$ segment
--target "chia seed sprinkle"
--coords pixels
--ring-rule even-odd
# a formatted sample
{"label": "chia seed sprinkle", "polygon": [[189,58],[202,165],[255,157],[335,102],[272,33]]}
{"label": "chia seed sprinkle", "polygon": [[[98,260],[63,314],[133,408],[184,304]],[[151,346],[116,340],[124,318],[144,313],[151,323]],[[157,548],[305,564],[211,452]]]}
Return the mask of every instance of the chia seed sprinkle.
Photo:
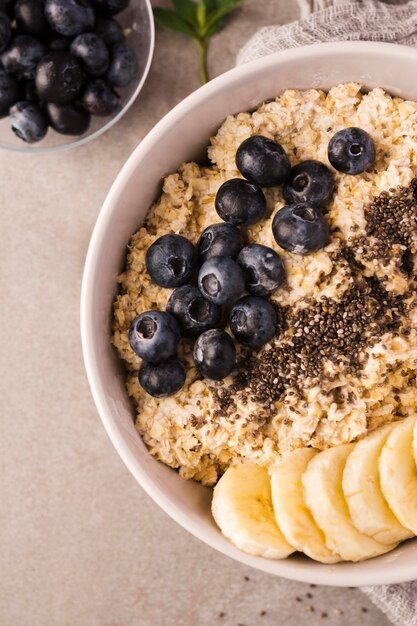
{"label": "chia seed sprinkle", "polygon": [[[417,178],[408,188],[400,187],[380,194],[364,209],[367,236],[352,236],[346,241],[340,240],[339,246],[331,256],[334,274],[342,269],[345,280],[336,282],[342,292],[334,299],[322,294],[316,299],[309,297],[298,308],[282,307],[274,303],[278,319],[277,332],[272,341],[257,354],[247,350],[242,350],[232,384],[213,391],[218,415],[225,416],[236,408],[236,394],[242,394],[271,412],[278,401],[293,394],[305,400],[305,389],[317,385],[326,390],[326,383],[332,383],[340,370],[349,376],[356,376],[366,363],[369,349],[386,333],[407,335],[406,323],[408,308],[407,301],[415,290],[402,294],[387,289],[378,277],[365,272],[361,260],[389,261],[393,254],[393,246],[401,246],[402,262],[400,270],[409,276],[413,269],[413,256],[417,249]],[[333,402],[340,406],[348,400],[340,387],[330,390]]]}
{"label": "chia seed sprinkle", "polygon": [[364,245],[363,257],[368,260],[379,260],[388,264],[393,254],[393,247],[397,247],[400,253],[400,266],[402,271],[409,276],[414,273],[414,260],[413,256],[417,250],[417,179],[414,179],[409,187],[398,187],[387,192],[383,192],[371,202],[365,210],[366,230],[366,237],[358,238],[357,245]]}

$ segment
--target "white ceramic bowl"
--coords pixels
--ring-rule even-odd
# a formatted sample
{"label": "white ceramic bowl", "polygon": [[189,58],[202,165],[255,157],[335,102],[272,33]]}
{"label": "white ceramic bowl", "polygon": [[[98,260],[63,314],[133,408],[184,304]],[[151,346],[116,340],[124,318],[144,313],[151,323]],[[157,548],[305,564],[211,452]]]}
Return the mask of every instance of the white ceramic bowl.
{"label": "white ceramic bowl", "polygon": [[266,572],[305,582],[344,586],[395,583],[417,578],[417,540],[403,544],[390,554],[360,563],[343,563],[331,566],[323,565],[301,556],[275,561],[247,555],[238,550],[221,535],[210,514],[211,491],[196,483],[181,479],[177,473],[151,457],[134,427],[132,408],[125,390],[123,371],[117,355],[110,344],[113,299],[117,290],[116,276],[124,264],[126,245],[132,233],[138,228],[159,191],[162,177],[176,170],[181,161],[199,158],[208,144],[208,140],[228,114],[254,109],[263,100],[274,97],[286,88],[327,88],[338,83],[353,80],[362,82],[365,88],[381,86],[393,94],[417,100],[417,50],[390,44],[352,42],[321,44],[284,51],[234,69],[212,81],[189,96],[160,121],[135,150],[116,179],[103,206],[93,233],[86,261],[81,300],[81,324],[84,359],[91,388],[98,411],[109,436],[126,465],[147,493],[178,523],[212,547],[229,556]]}

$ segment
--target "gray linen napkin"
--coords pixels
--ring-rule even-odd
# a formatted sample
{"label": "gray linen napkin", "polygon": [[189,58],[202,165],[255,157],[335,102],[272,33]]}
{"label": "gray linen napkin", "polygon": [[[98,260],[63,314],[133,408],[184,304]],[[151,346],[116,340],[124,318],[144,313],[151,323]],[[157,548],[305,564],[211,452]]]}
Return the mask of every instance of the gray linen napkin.
{"label": "gray linen napkin", "polygon": [[413,45],[417,45],[417,0],[412,0],[405,4],[388,4],[375,0],[363,0],[359,2],[344,2],[340,0],[297,0],[303,16],[316,7],[329,6],[325,9],[316,11],[304,19],[282,26],[270,26],[260,29],[243,47],[239,52],[237,58],[238,65],[284,49],[321,42],[355,40],[380,41]]}
{"label": "gray linen napkin", "polygon": [[[383,3],[377,0],[362,0],[350,2],[345,0],[297,0],[300,10],[300,21],[282,26],[274,26],[264,27],[254,35],[240,51],[237,58],[238,65],[287,48],[326,41],[365,40],[393,42],[409,45],[417,45],[417,0],[401,3],[395,0]],[[417,626],[417,581],[410,583],[362,587],[363,591],[389,618],[396,626]]]}

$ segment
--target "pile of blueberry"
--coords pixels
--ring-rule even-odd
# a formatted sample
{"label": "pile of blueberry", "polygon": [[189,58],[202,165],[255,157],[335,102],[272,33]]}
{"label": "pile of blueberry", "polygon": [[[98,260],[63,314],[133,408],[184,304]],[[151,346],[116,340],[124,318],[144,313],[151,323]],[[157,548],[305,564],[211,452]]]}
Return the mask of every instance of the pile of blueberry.
{"label": "pile of blueberry", "polygon": [[[267,211],[266,200],[261,187],[283,186],[283,194],[287,203],[274,217],[272,224],[273,236],[280,247],[293,253],[305,255],[323,248],[329,242],[329,227],[325,217],[325,207],[334,192],[334,177],[329,168],[321,162],[312,160],[301,162],[292,168],[287,155],[279,144],[262,136],[251,136],[238,147],[235,163],[244,178],[231,179],[220,186],[215,199],[215,209],[224,222],[211,225],[202,232],[196,248],[186,237],[175,234],[162,235],[148,249],[146,257],[147,271],[154,282],[164,288],[175,288],[164,311],[145,311],[134,320],[129,333],[129,343],[134,352],[144,360],[139,373],[139,382],[146,392],[156,398],[174,394],[183,386],[186,374],[184,366],[175,354],[182,335],[196,338],[193,353],[194,361],[203,377],[220,381],[232,372],[236,364],[236,348],[231,336],[218,326],[229,324],[232,333],[239,343],[257,351],[275,335],[277,328],[276,311],[267,298],[285,281],[284,266],[278,253],[271,248],[258,244],[245,245],[240,227],[249,226],[263,219]],[[339,171],[357,175],[375,162],[375,147],[369,135],[359,128],[348,128],[335,134],[330,141],[328,151],[330,163]]]}
{"label": "pile of blueberry", "polygon": [[29,144],[39,141],[46,135],[49,126],[59,133],[67,135],[82,135],[88,130],[91,115],[102,116],[112,116],[120,107],[120,97],[115,88],[125,87],[134,80],[138,70],[138,63],[134,50],[124,42],[124,34],[120,25],[113,16],[126,9],[130,0],[0,0],[0,118],[9,115],[12,129],[17,136]]}

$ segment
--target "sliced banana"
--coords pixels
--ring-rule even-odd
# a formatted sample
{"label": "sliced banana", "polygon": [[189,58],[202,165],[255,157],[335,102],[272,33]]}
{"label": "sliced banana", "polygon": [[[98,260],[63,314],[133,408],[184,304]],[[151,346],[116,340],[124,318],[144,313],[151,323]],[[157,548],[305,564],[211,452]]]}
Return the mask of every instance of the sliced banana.
{"label": "sliced banana", "polygon": [[403,526],[417,534],[417,467],[413,452],[413,437],[415,425],[415,417],[410,417],[397,424],[387,439],[382,449],[379,460],[379,469],[381,488],[384,496],[393,512]]}
{"label": "sliced banana", "polygon": [[415,421],[413,432],[413,449],[414,459],[417,466],[417,420]]}
{"label": "sliced banana", "polygon": [[287,541],[277,525],[275,520],[271,496],[270,479],[267,469],[251,463],[229,467],[214,489],[212,505],[212,515],[225,536],[229,538],[238,548],[247,553],[273,559],[284,559],[295,550]]}
{"label": "sliced banana", "polygon": [[324,563],[334,563],[342,559],[327,548],[324,535],[315,522],[313,517],[305,502],[302,481],[302,476],[310,460],[317,454],[317,450],[309,448],[295,450],[281,458],[278,464],[270,470],[272,499],[276,520],[278,525],[288,542],[298,550],[303,552],[311,558]]}
{"label": "sliced banana", "polygon": [[382,449],[388,437],[397,424],[390,424],[375,431],[357,443],[348,456],[343,474],[343,480],[342,484],[344,495],[347,501],[352,522],[359,532],[363,533],[384,544],[396,543],[409,538],[414,535],[409,529],[402,526],[391,510],[381,491],[378,466],[378,460]]}
{"label": "sliced banana", "polygon": [[324,532],[327,547],[333,552],[340,554],[343,560],[358,561],[380,555],[393,549],[395,545],[383,544],[361,533],[356,529],[351,520],[348,507],[342,491],[342,480],[345,463],[355,444],[346,444],[323,451],[314,457],[308,464],[302,478],[306,501],[318,526]]}

